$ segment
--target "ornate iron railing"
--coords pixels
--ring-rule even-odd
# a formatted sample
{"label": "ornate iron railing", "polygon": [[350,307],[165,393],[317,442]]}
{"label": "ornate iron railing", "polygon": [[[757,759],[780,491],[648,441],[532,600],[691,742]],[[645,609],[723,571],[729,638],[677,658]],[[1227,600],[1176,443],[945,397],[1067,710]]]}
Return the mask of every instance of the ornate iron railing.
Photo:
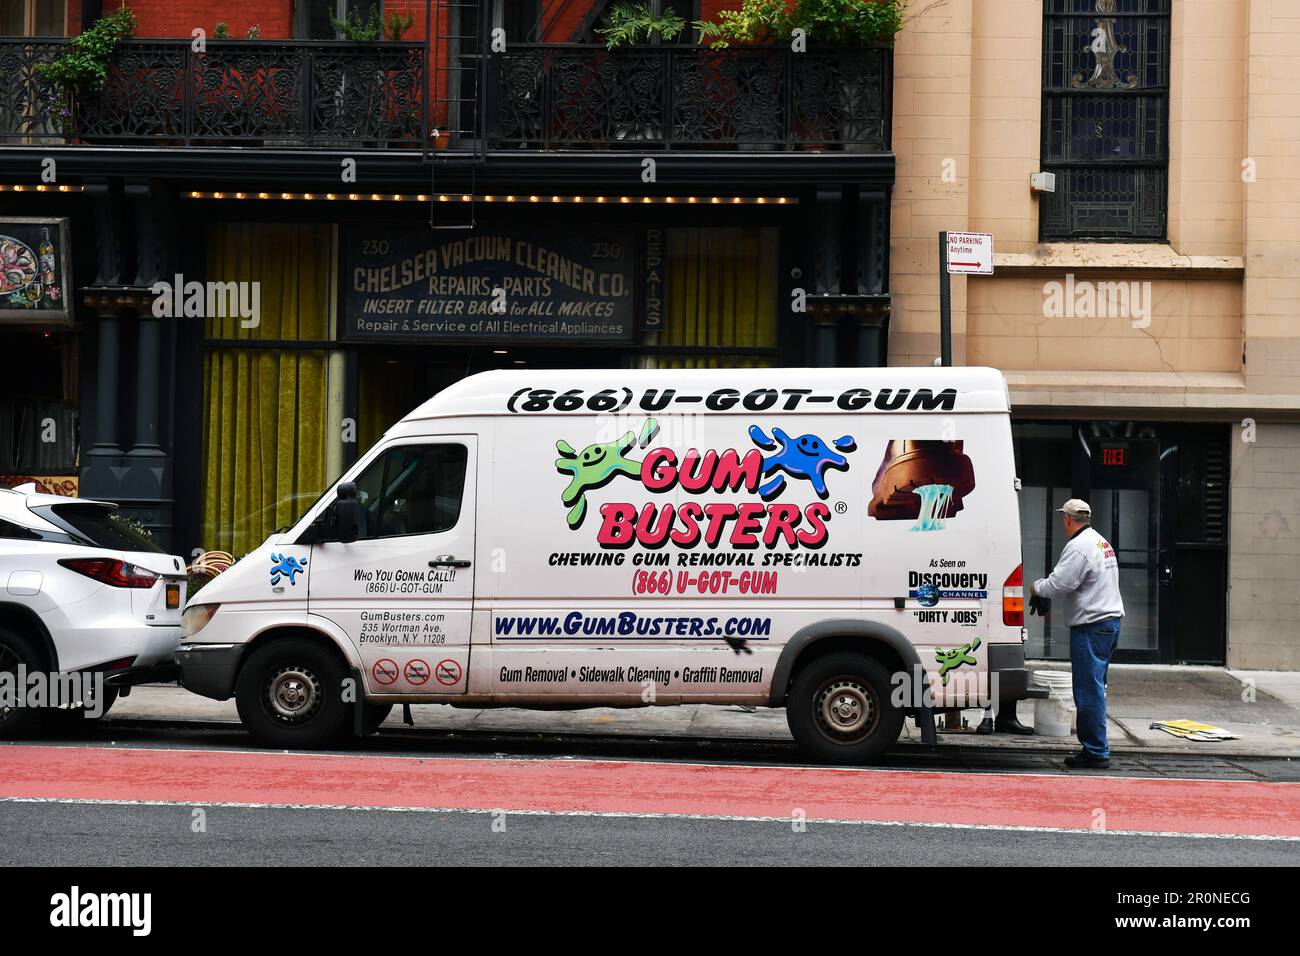
{"label": "ornate iron railing", "polygon": [[184,145],[208,144],[297,146],[422,144],[425,84],[424,45],[392,42],[356,43],[293,41],[208,41],[205,52],[195,52],[188,40],[130,40],[118,46],[102,91],[78,96],[73,115],[68,115],[60,91],[40,75],[37,66],[63,55],[67,41],[0,38],[0,139],[43,142],[59,136],[93,142],[158,141]]}
{"label": "ornate iron railing", "polygon": [[496,102],[488,107],[490,144],[501,147],[590,149],[624,145],[640,148],[849,148],[884,152],[890,145],[891,51],[885,48],[827,49],[796,53],[783,46],[718,49],[685,45],[642,46],[614,51],[588,45],[513,45],[490,61]]}
{"label": "ornate iron railing", "polygon": [[[486,92],[455,107],[466,115],[448,119],[445,105],[432,105],[423,44],[248,40],[208,41],[205,52],[194,52],[188,39],[130,40],[119,45],[102,92],[80,95],[71,113],[59,91],[36,69],[66,52],[67,40],[0,38],[0,141],[27,143],[71,142],[288,147],[421,147],[456,150],[480,148],[597,150],[615,148],[769,149],[828,148],[886,151],[890,146],[891,52],[886,48],[825,49],[796,54],[784,46],[716,50],[686,45],[643,46],[613,51],[591,45],[516,45],[489,58]],[[478,58],[467,56],[460,70],[473,71]],[[453,138],[438,128],[461,130]]]}

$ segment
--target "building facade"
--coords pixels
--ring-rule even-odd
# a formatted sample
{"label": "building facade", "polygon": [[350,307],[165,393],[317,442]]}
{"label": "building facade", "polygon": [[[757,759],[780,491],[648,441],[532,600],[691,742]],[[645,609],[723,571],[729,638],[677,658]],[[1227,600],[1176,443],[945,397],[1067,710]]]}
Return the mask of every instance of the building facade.
{"label": "building facade", "polygon": [[[497,367],[931,364],[940,354],[938,234],[945,229],[994,235],[994,275],[952,277],[953,360],[1003,369],[1012,391],[1027,575],[1044,574],[1062,545],[1054,507],[1071,494],[1087,498],[1120,555],[1128,611],[1120,659],[1291,669],[1300,658],[1300,340],[1293,325],[1300,288],[1299,188],[1288,174],[1300,140],[1300,18],[1287,0],[913,0],[895,44],[701,47],[690,32],[609,52],[602,33],[613,5],[594,0],[387,0],[374,6],[406,23],[397,38],[368,39],[338,21],[362,22],[372,0],[128,0],[136,30],[114,53],[103,90],[68,105],[38,68],[120,2],[0,0],[0,233],[17,239],[21,293],[0,316],[0,473],[122,502],[173,549],[245,552],[302,511],[386,426],[437,389],[470,372]],[[1067,635],[1032,619],[1031,655],[1066,657]],[[655,0],[687,21],[717,17],[714,0]],[[47,277],[36,300],[26,273]]]}
{"label": "building facade", "polygon": [[[891,215],[891,363],[929,364],[938,353],[937,235],[941,229],[992,233],[996,250],[993,276],[953,277],[953,325],[956,362],[1000,367],[1010,383],[1020,467],[1026,574],[1041,575],[1061,549],[1059,522],[1049,511],[1072,493],[1090,499],[1102,530],[1118,548],[1127,612],[1119,659],[1225,663],[1239,668],[1300,668],[1300,252],[1300,181],[1293,176],[1300,138],[1300,7],[1286,0],[1000,0],[915,7],[896,49],[893,144],[899,161]],[[1033,619],[1031,654],[1062,656],[1068,636]],[[1054,172],[1054,192],[1033,189],[1031,176]]]}
{"label": "building facade", "polygon": [[[773,45],[721,50],[655,35],[616,51],[605,48],[612,3],[523,0],[285,0],[232,2],[130,0],[135,32],[112,52],[102,90],[78,92],[72,105],[46,72],[75,34],[117,11],[118,2],[68,4],[64,17],[40,16],[31,2],[5,0],[0,59],[2,217],[65,236],[55,258],[70,268],[69,307],[55,314],[56,285],[4,325],[4,349],[23,388],[9,402],[14,434],[0,472],[120,502],[173,549],[245,552],[300,513],[389,424],[449,382],[484,368],[878,364],[883,358],[888,316],[888,195],[895,166],[889,142],[890,45]],[[68,416],[59,460],[40,461],[20,444],[56,410]],[[689,21],[717,16],[711,1],[656,3]],[[364,33],[372,10],[384,36]]]}

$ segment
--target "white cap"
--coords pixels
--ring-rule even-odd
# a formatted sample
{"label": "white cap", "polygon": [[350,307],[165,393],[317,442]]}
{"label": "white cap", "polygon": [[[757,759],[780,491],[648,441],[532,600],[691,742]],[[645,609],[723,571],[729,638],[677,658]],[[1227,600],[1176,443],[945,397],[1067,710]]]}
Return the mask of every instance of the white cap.
{"label": "white cap", "polygon": [[1057,510],[1076,520],[1085,519],[1090,519],[1091,515],[1091,509],[1089,504],[1084,500],[1073,498],[1066,501],[1062,507]]}

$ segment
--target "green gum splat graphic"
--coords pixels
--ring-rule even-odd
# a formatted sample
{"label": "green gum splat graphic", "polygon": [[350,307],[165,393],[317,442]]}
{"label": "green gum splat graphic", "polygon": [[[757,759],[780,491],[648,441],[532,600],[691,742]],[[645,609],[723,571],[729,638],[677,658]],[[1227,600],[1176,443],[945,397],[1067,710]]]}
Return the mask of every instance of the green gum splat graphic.
{"label": "green gum splat graphic", "polygon": [[941,666],[939,674],[945,687],[948,683],[950,671],[964,664],[977,665],[977,660],[970,654],[981,646],[981,639],[977,637],[972,642],[947,651],[940,648],[935,648],[935,657]]}
{"label": "green gum splat graphic", "polygon": [[640,476],[641,462],[626,457],[626,452],[635,445],[644,449],[658,431],[658,425],[655,419],[646,419],[639,437],[631,430],[613,442],[590,444],[577,453],[568,442],[562,439],[556,441],[556,447],[561,456],[554,464],[558,472],[572,474],[572,479],[561,495],[563,503],[570,508],[567,517],[568,526],[574,530],[581,525],[586,513],[585,491],[601,488],[619,474],[635,478]]}

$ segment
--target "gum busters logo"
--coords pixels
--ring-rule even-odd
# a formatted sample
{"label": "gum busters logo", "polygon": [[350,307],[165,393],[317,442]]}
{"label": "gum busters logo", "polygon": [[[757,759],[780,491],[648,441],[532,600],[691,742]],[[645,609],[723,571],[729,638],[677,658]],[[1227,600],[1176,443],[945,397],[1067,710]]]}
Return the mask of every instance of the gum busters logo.
{"label": "gum busters logo", "polygon": [[[587,514],[586,492],[607,486],[618,475],[637,480],[648,493],[661,494],[679,488],[693,495],[747,491],[761,500],[744,503],[689,501],[682,504],[614,502],[601,505],[597,541],[604,548],[624,548],[636,543],[651,549],[670,543],[689,549],[701,543],[714,549],[725,541],[735,548],[773,547],[781,539],[790,547],[818,548],[825,544],[831,511],[825,500],[829,495],[825,472],[849,469],[846,454],[856,448],[853,436],[845,435],[828,442],[811,433],[794,438],[779,428],[772,428],[770,437],[759,425],[751,425],[747,432],[756,447],[743,452],[733,449],[699,451],[693,447],[680,457],[669,447],[650,448],[639,462],[628,455],[634,447],[647,448],[659,430],[655,419],[647,419],[638,434],[630,431],[612,442],[588,445],[579,452],[563,439],[557,441],[556,470],[572,478],[561,495],[570,529],[581,528]],[[804,506],[774,501],[786,488],[789,479],[807,480],[820,500]]]}

